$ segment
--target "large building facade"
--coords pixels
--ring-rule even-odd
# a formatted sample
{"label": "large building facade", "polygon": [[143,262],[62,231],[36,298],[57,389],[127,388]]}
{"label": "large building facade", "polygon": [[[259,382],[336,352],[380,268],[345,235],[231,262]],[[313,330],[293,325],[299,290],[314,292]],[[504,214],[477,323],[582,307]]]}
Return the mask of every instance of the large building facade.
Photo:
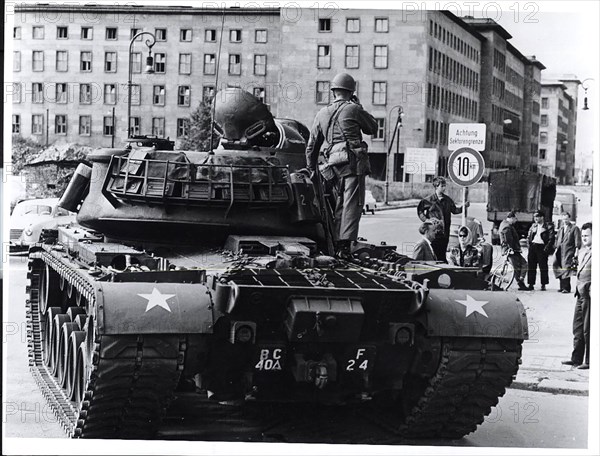
{"label": "large building facade", "polygon": [[[389,168],[393,180],[420,181],[447,172],[449,124],[454,123],[487,123],[486,167],[537,167],[537,126],[539,122],[539,83],[543,66],[533,58],[526,58],[508,42],[510,35],[494,21],[460,18],[447,11],[358,10],[352,9],[331,11],[295,8],[249,9],[222,9],[173,7],[45,6],[20,6],[15,14],[13,68],[13,133],[32,138],[41,143],[63,141],[103,147],[124,144],[130,123],[132,133],[181,138],[188,132],[190,114],[205,96],[214,94],[216,87],[239,86],[262,98],[276,117],[292,117],[310,126],[317,112],[330,101],[329,80],[341,70],[352,74],[358,82],[357,94],[363,106],[377,118],[380,127],[376,135],[367,138],[375,177],[382,178]],[[405,163],[404,158],[411,149],[436,156],[434,167],[425,168],[419,163]],[[131,38],[143,30],[154,34],[152,75],[144,72],[149,34],[133,42],[130,53]],[[131,118],[127,117],[129,65],[132,83]],[[403,115],[396,136],[392,135],[401,111]]]}

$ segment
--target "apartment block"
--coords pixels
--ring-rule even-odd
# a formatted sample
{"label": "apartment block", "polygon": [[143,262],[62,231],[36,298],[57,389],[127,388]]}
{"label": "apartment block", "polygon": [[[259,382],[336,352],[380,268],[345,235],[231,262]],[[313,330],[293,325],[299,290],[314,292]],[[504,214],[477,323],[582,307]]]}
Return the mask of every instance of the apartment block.
{"label": "apartment block", "polygon": [[[508,42],[510,34],[493,21],[458,17],[448,11],[422,11],[417,14],[398,10],[279,8],[206,8],[143,6],[57,6],[27,5],[18,7],[15,15],[13,69],[13,133],[45,142],[65,141],[103,147],[123,144],[131,122],[131,133],[180,138],[188,132],[190,113],[206,95],[213,96],[216,87],[240,86],[261,98],[276,117],[296,118],[310,127],[317,112],[331,101],[330,80],[340,71],[348,72],[357,80],[357,94],[363,106],[379,120],[378,133],[367,138],[374,177],[385,178],[386,169],[393,180],[416,181],[430,180],[436,174],[447,175],[449,124],[486,122],[488,134],[484,156],[488,168],[537,166],[539,83],[543,65],[534,58],[526,58]],[[432,167],[409,162],[414,153],[436,157]],[[132,85],[131,118],[127,117],[127,93],[130,64]],[[152,43],[152,74],[144,73],[149,47]],[[148,33],[132,42],[132,38],[139,32],[152,32],[157,42],[150,43]]]}

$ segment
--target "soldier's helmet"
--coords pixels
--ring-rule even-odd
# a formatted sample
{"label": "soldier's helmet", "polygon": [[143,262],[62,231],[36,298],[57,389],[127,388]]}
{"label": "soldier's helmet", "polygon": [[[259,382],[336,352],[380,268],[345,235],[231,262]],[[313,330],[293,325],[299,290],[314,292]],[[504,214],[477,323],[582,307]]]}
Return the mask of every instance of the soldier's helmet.
{"label": "soldier's helmet", "polygon": [[331,89],[343,89],[349,91],[353,93],[356,87],[356,83],[353,77],[346,73],[339,73],[331,80]]}

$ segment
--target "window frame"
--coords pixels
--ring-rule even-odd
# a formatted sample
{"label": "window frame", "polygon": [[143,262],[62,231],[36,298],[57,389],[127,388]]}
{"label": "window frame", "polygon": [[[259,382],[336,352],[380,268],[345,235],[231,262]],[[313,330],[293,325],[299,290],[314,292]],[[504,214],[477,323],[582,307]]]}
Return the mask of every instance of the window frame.
{"label": "window frame", "polygon": [[[104,72],[107,73],[115,73],[117,72],[117,68],[118,56],[116,51],[105,51],[104,62]],[[114,55],[114,61],[108,59],[109,55]],[[111,69],[108,69],[109,64],[110,62],[110,65]],[[113,64],[114,62],[114,70],[113,68],[112,70]]]}
{"label": "window frame", "polygon": [[[68,72],[69,70],[69,54],[67,50],[56,50],[55,61],[55,71],[58,72]],[[64,61],[64,69],[59,69],[59,62],[63,63]],[[59,55],[63,55],[66,57],[63,62],[63,60],[59,60]]]}
{"label": "window frame", "polygon": [[[216,42],[217,40],[217,30],[215,29],[205,29],[204,38],[204,42]],[[215,36],[211,39],[209,39],[209,33],[214,35]]]}
{"label": "window frame", "polygon": [[[255,43],[258,43],[263,44],[268,42],[268,30],[266,29],[255,29]],[[265,37],[264,41],[259,41],[258,38],[259,32],[264,32]]]}
{"label": "window frame", "polygon": [[[57,26],[56,40],[57,39],[62,39],[60,40],[68,39],[68,26]],[[65,36],[61,36],[61,32],[65,31]]]}
{"label": "window frame", "polygon": [[13,72],[20,72],[21,70],[21,51],[17,50],[13,50]]}
{"label": "window frame", "polygon": [[[346,20],[346,33],[360,33],[361,29],[361,24],[360,17],[347,17]],[[358,24],[358,29],[356,30],[349,30],[349,25],[352,21],[356,21]]]}
{"label": "window frame", "polygon": [[[372,104],[378,106],[385,106],[387,103],[388,84],[387,81],[373,81],[372,84]],[[383,84],[384,90],[382,91],[377,91],[376,93],[376,85],[378,85],[379,84]],[[376,102],[376,95],[381,96],[382,92],[383,94],[383,102]]]}
{"label": "window frame", "polygon": [[185,137],[189,135],[190,127],[190,119],[188,118],[177,118],[177,125],[176,136],[177,138],[181,138]]}
{"label": "window frame", "polygon": [[[106,27],[105,32],[105,40],[110,41],[114,41],[118,40],[118,27]],[[114,31],[114,37],[109,37],[112,36],[112,35]]]}
{"label": "window frame", "polygon": [[[268,59],[267,54],[254,54],[253,65],[253,74],[259,76],[266,76],[267,72],[267,61]],[[260,57],[264,57],[264,64],[261,64],[257,63],[257,58],[259,58]],[[264,70],[263,72],[257,72],[257,66],[261,66],[265,69]]]}
{"label": "window frame", "polygon": [[[21,125],[22,127],[21,120],[21,115],[19,114],[12,114],[11,130],[13,134],[20,134],[21,132]],[[17,128],[14,127],[16,126]]]}
{"label": "window frame", "polygon": [[[56,114],[54,123],[55,125],[54,134],[57,135],[67,135],[68,129],[68,122],[67,115],[65,114]],[[64,127],[64,131],[58,131],[60,130],[58,129],[62,130]],[[59,124],[59,120],[60,118],[61,122]]]}
{"label": "window frame", "polygon": [[[315,103],[319,105],[327,105],[330,103],[331,95],[331,82],[323,80],[317,80],[315,87]],[[321,85],[327,89],[319,92],[319,86]],[[324,94],[324,99],[320,100],[319,94]]]}
{"label": "window frame", "polygon": [[[43,133],[44,127],[44,123],[45,119],[43,114],[32,114],[31,130],[31,134],[34,135],[42,135]],[[36,127],[38,127],[39,125],[39,132]],[[36,122],[39,118],[40,122]]]}
{"label": "window frame", "polygon": [[[181,28],[180,31],[180,42],[192,42],[193,40],[193,29],[189,28]],[[189,39],[184,39],[184,34],[189,34]]]}
{"label": "window frame", "polygon": [[[344,68],[349,69],[358,69],[360,66],[360,45],[356,44],[351,44],[353,45],[346,45],[345,47],[344,62]],[[351,48],[356,48],[357,50],[357,55],[355,56],[349,56],[347,51]],[[356,66],[349,66],[348,63],[348,59],[350,58],[356,58]]]}
{"label": "window frame", "polygon": [[[80,83],[79,88],[79,104],[91,104],[92,102],[93,95],[92,94],[92,84],[90,83]],[[87,88],[88,90],[83,90]],[[89,99],[88,101],[88,97],[89,95]]]}
{"label": "window frame", "polygon": [[[389,33],[389,17],[375,17],[374,20],[374,32],[377,33]],[[377,30],[377,22],[379,21],[385,21],[386,26],[384,30]]]}
{"label": "window frame", "polygon": [[[165,117],[152,117],[152,129],[151,133],[153,136],[160,137],[165,137],[166,130]],[[157,121],[161,124],[163,125],[159,127],[162,128],[162,136],[158,134],[158,132],[155,133],[155,121]]]}
{"label": "window frame", "polygon": [[[318,18],[318,32],[321,33],[332,33],[332,23],[331,18]],[[323,28],[324,24],[325,26],[327,24],[328,29]]]}
{"label": "window frame", "polygon": [[[332,54],[331,51],[332,46],[330,45],[317,45],[317,68],[320,69],[330,69],[331,67]],[[321,58],[327,58],[327,66],[324,66],[321,62]],[[324,55],[320,55],[320,51],[321,49],[325,49],[329,52],[328,53]]]}
{"label": "window frame", "polygon": [[[374,59],[373,62],[373,68],[376,69],[387,69],[389,66],[389,50],[388,45],[374,45],[373,52]],[[383,57],[377,55],[377,48],[381,48],[386,50],[385,57],[385,66],[377,66],[377,59]]]}
{"label": "window frame", "polygon": [[[92,115],[80,115],[79,118],[79,136],[91,136],[92,127],[91,116]],[[86,131],[82,131],[82,127],[85,127],[83,126],[87,126],[87,133]],[[88,123],[84,123],[82,119],[86,119],[90,122]]]}
{"label": "window frame", "polygon": [[[229,75],[240,76],[242,72],[242,61],[241,54],[229,54],[228,59],[228,73]],[[238,59],[238,63],[232,63],[232,57]],[[236,66],[239,66],[239,72],[235,72],[231,69],[235,70]],[[234,65],[233,67],[231,66]]]}
{"label": "window frame", "polygon": [[[37,40],[41,40],[45,39],[45,27],[43,26],[33,26],[32,29],[32,39]],[[36,31],[41,31],[41,36],[36,36]]]}
{"label": "window frame", "polygon": [[[216,73],[216,54],[212,53],[207,53],[203,54],[203,74],[206,75],[215,75]],[[211,65],[212,67],[212,71],[208,72],[207,71],[207,65]],[[211,62],[207,62],[207,57],[211,57]]]}
{"label": "window frame", "polygon": [[[66,104],[68,101],[68,83],[55,83],[55,100],[54,100],[56,104]],[[59,88],[63,88],[61,89],[59,93]]]}
{"label": "window frame", "polygon": [[[242,29],[230,29],[229,32],[229,42],[232,43],[241,43],[242,41]],[[234,34],[237,35],[239,34],[239,39],[234,39]]]}
{"label": "window frame", "polygon": [[[45,69],[45,52],[42,50],[32,50],[32,72],[43,72]],[[36,62],[39,64],[41,61],[41,69],[36,69]],[[36,55],[41,56],[41,60],[36,60]]]}
{"label": "window frame", "polygon": [[[190,53],[179,53],[179,63],[178,68],[179,74],[186,75],[190,75],[192,71],[192,54]],[[189,57],[189,60],[187,64],[187,72],[183,71],[182,70],[182,57],[183,57],[185,56]]]}
{"label": "window frame", "polygon": [[165,74],[166,72],[166,68],[167,54],[165,53],[160,53],[156,52],[154,55],[154,72],[157,74]]}
{"label": "window frame", "polygon": [[[189,107],[191,104],[191,86],[189,85],[180,85],[178,86],[177,95],[177,106],[182,107]],[[187,94],[182,94],[182,89],[187,89]]]}
{"label": "window frame", "polygon": [[167,40],[167,28],[161,28],[155,28],[155,33],[154,33],[156,40],[156,42],[166,42]]}
{"label": "window frame", "polygon": [[[103,116],[103,136],[108,137],[112,137],[115,133],[115,126],[113,122],[113,117],[112,115],[106,116],[107,115]],[[107,133],[107,128],[111,129]]]}
{"label": "window frame", "polygon": [[[116,105],[118,96],[117,89],[117,84],[113,83],[104,83],[103,90],[103,104],[108,105]],[[107,91],[107,87],[111,89],[110,91]]]}
{"label": "window frame", "polygon": [[[375,142],[383,142],[385,141],[386,133],[386,121],[385,117],[374,117],[377,122],[377,129],[375,134],[371,136],[371,140]],[[378,136],[381,131],[381,137]]]}
{"label": "window frame", "polygon": [[[85,73],[86,73],[92,72],[92,68],[93,60],[92,62],[93,56],[93,52],[91,51],[80,51],[80,72]],[[87,61],[83,59],[84,55],[85,54],[89,54],[89,69],[84,69],[84,65]]]}
{"label": "window frame", "polygon": [[[155,84],[154,86],[153,84],[152,101],[152,105],[155,106],[165,106],[166,96],[166,85],[162,84]],[[159,89],[159,92],[157,95],[157,89]],[[160,91],[162,91],[161,95]]]}
{"label": "window frame", "polygon": [[[80,39],[83,40],[92,40],[93,38],[93,27],[91,26],[81,26],[80,35]],[[84,30],[89,31],[89,36],[84,37]]]}

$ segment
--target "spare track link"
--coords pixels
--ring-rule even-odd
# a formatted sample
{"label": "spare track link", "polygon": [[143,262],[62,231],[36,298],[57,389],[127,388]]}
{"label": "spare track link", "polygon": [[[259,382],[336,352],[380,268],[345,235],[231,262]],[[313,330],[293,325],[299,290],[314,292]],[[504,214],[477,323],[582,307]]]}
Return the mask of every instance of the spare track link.
{"label": "spare track link", "polygon": [[442,355],[436,374],[428,380],[424,391],[405,419],[400,421],[401,411],[393,411],[386,407],[385,412],[380,409],[370,411],[370,419],[404,439],[444,438],[458,439],[476,430],[515,378],[521,358],[522,341],[516,340],[481,338],[451,338],[442,340]]}
{"label": "spare track link", "polygon": [[43,268],[47,264],[88,300],[88,308],[94,314],[95,304],[94,288],[87,278],[72,265],[67,265],[44,248],[30,253],[28,277],[27,324],[30,369],[37,384],[66,433],[71,437],[94,438],[152,438],[172,398],[183,369],[186,346],[186,337],[176,335],[98,336],[94,342],[91,358],[91,372],[87,380],[82,402],[78,404],[70,400],[42,360],[42,334],[43,322],[39,312],[39,284]]}

